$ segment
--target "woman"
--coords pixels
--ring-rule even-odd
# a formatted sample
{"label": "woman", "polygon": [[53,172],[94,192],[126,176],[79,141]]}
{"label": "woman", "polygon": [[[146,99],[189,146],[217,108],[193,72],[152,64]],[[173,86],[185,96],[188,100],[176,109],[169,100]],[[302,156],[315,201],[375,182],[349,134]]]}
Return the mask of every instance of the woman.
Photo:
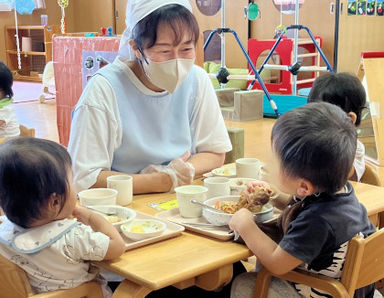
{"label": "woman", "polygon": [[165,1],[161,0],[131,0],[127,7],[127,27],[121,41],[119,55],[112,64],[102,68],[88,83],[74,111],[68,150],[73,158],[74,179],[77,190],[93,187],[105,187],[107,177],[120,172],[133,174],[133,193],[163,192],[172,191],[177,185],[190,184],[195,177],[222,165],[225,157],[225,152],[231,151],[231,145],[211,82],[204,70],[194,65],[196,43],[199,36],[199,29],[188,0]]}

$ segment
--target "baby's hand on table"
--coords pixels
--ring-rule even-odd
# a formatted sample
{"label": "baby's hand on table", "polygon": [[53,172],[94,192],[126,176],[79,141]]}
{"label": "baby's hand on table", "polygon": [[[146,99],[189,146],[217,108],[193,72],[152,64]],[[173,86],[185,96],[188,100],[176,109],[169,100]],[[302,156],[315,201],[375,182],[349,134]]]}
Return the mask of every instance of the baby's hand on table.
{"label": "baby's hand on table", "polygon": [[81,222],[86,225],[89,225],[89,221],[91,216],[93,212],[90,210],[80,205],[76,205],[76,206],[72,214],[73,216],[77,218],[77,220]]}
{"label": "baby's hand on table", "polygon": [[250,223],[254,224],[254,217],[252,213],[248,209],[244,208],[242,208],[233,215],[229,223],[229,227],[233,230],[238,232],[238,233],[242,234],[244,230],[246,230]]}

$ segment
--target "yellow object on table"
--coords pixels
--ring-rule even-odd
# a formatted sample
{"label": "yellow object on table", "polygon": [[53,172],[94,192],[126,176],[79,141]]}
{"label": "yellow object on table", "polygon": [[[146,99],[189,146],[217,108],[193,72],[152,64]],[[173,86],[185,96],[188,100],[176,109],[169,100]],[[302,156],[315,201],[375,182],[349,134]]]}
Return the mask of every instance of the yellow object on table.
{"label": "yellow object on table", "polygon": [[[152,291],[171,285],[183,289],[195,285],[207,290],[213,290],[230,281],[232,277],[232,264],[251,256],[251,252],[246,246],[229,241],[221,241],[191,232],[185,231],[180,236],[135,249],[125,253],[119,258],[114,260],[97,262],[98,265],[105,269],[121,275],[125,278],[115,292],[113,297],[143,297]],[[354,188],[359,201],[366,207],[369,218],[379,224],[380,215],[384,212],[384,201],[380,198],[384,197],[384,188],[361,183],[351,182]],[[158,211],[149,206],[150,204],[174,200],[175,194],[164,193],[135,196],[130,206],[133,209],[153,215]],[[196,184],[202,181],[195,181]]]}

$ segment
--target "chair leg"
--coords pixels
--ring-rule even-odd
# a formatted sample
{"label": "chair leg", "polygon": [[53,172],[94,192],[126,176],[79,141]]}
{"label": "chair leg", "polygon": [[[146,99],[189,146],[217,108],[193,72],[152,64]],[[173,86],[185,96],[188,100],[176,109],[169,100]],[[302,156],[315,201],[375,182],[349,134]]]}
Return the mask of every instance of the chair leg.
{"label": "chair leg", "polygon": [[272,276],[270,274],[265,268],[262,268],[257,274],[256,284],[255,285],[254,298],[267,298],[268,296],[268,292]]}

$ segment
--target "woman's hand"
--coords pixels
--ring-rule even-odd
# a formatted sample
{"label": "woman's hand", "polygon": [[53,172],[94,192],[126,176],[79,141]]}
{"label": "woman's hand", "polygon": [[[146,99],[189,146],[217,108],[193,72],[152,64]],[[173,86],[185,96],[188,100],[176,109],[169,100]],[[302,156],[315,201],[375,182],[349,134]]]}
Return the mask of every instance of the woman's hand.
{"label": "woman's hand", "polygon": [[86,225],[89,225],[90,217],[91,217],[93,212],[90,210],[80,205],[76,205],[76,206],[72,214],[75,217],[82,223]]}
{"label": "woman's hand", "polygon": [[254,225],[256,225],[254,221],[254,217],[253,215],[248,209],[242,208],[233,215],[229,223],[229,227],[233,230],[238,232],[241,235]]}
{"label": "woman's hand", "polygon": [[184,185],[191,184],[194,178],[195,170],[194,166],[190,163],[186,161],[191,157],[191,153],[188,151],[181,156],[171,161],[167,166],[155,165],[150,165],[144,169],[139,173],[144,174],[149,174],[162,172],[168,174],[172,181],[172,186],[170,190],[171,192],[178,186]]}

